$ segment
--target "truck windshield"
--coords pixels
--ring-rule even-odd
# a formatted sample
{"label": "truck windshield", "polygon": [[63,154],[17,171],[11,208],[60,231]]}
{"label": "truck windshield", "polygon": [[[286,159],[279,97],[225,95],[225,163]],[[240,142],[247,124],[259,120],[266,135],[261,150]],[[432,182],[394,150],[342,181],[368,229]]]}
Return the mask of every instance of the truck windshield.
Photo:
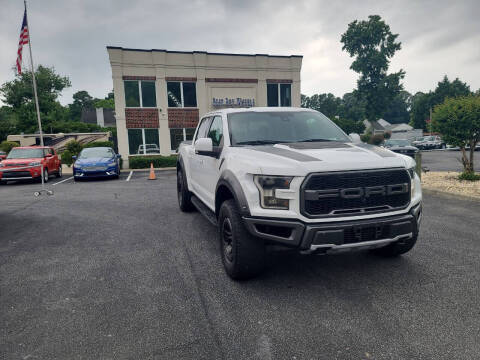
{"label": "truck windshield", "polygon": [[7,159],[19,159],[38,158],[43,158],[44,156],[43,149],[31,148],[13,148],[7,157]]}
{"label": "truck windshield", "polygon": [[307,111],[292,112],[287,111],[285,112],[244,112],[228,114],[228,121],[231,143],[233,146],[240,145],[256,145],[291,142],[322,141],[330,141],[351,142],[350,138],[328,118],[319,112]]}

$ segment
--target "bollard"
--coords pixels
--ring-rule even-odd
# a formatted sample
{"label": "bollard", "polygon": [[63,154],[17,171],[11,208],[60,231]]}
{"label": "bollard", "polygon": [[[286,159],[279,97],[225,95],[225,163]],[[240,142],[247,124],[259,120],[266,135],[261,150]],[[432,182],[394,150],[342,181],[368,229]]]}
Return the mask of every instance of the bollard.
{"label": "bollard", "polygon": [[416,171],[420,179],[421,179],[422,173],[422,165],[421,167],[422,160],[422,156],[421,151],[418,151],[415,155],[416,167]]}

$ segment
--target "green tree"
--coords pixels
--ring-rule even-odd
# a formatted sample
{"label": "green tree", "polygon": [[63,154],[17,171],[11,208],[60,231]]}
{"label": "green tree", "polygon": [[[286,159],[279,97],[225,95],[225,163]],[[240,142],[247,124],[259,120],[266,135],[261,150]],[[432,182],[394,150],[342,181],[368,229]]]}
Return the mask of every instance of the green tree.
{"label": "green tree", "polygon": [[447,97],[454,98],[462,96],[467,96],[471,94],[470,88],[468,85],[457,78],[450,82],[446,74],[442,80],[443,81],[438,82],[436,89],[427,93],[417,92],[412,98],[412,106],[410,116],[410,124],[415,128],[421,128],[427,131],[427,125],[426,120],[430,118],[430,110],[436,105],[443,103]]}
{"label": "green tree", "polygon": [[353,92],[344,94],[342,98],[342,103],[339,110],[339,114],[340,118],[350,119],[357,122],[365,120],[365,101],[359,98],[356,94],[357,90]]}
{"label": "green tree", "polygon": [[397,41],[398,34],[394,34],[390,31],[390,27],[377,15],[370,15],[368,21],[360,21],[356,20],[349,24],[347,30],[341,37],[341,41],[343,45],[342,49],[348,52],[350,56],[355,58],[350,67],[350,68],[361,75],[357,82],[357,97],[365,101],[365,115],[368,120],[373,121],[383,116],[392,101],[403,88],[399,81],[404,78],[405,72],[401,70],[395,73],[387,74],[390,61],[396,51],[401,50],[401,43]]}
{"label": "green tree", "polygon": [[393,99],[383,117],[386,120],[392,124],[408,123],[410,119],[410,114],[409,112],[410,108],[411,94],[404,90],[398,93]]}
{"label": "green tree", "polygon": [[16,124],[17,122],[16,117],[13,111],[10,107],[4,106],[3,105],[0,109],[0,142],[6,139],[8,135],[13,134],[16,132]]}
{"label": "green tree", "polygon": [[365,129],[363,122],[359,121],[349,120],[351,119],[337,118],[332,118],[332,119],[344,132],[348,134],[353,133],[361,134]]}
{"label": "green tree", "polygon": [[70,117],[71,121],[80,121],[83,108],[94,108],[94,99],[86,90],[81,90],[73,94],[73,103],[69,105]]}
{"label": "green tree", "polygon": [[323,94],[316,94],[309,97],[305,97],[303,102],[302,107],[310,108],[318,111],[330,118],[334,118],[334,117],[339,115],[338,111],[342,103],[342,99],[337,97],[330,93],[325,93]]}
{"label": "green tree", "polygon": [[[466,97],[448,98],[441,104],[434,107],[432,123],[434,130],[440,132],[447,143],[460,147],[462,154],[462,161],[464,169],[464,173],[474,173],[474,152],[476,144],[480,142],[480,96],[464,96]],[[470,147],[468,157],[467,155],[466,146]]]}
{"label": "green tree", "polygon": [[[16,128],[17,132],[32,133],[38,131],[36,112],[35,105],[33,98],[32,77],[32,73],[28,71],[24,71],[21,75],[17,75],[15,79],[4,83],[0,88],[0,94],[4,103],[12,109],[17,121]],[[66,88],[72,86],[68,77],[56,74],[54,68],[45,67],[40,64],[35,73],[36,77],[40,112],[43,126],[48,129],[51,121],[68,120],[68,112],[60,109],[61,105],[57,100],[61,92]]]}

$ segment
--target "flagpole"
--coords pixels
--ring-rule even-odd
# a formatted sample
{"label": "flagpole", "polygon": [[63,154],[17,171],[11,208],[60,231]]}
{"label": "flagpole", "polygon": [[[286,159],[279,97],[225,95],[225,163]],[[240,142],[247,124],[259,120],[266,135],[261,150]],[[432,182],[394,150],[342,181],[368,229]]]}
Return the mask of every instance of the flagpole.
{"label": "flagpole", "polygon": [[30,57],[31,66],[32,78],[33,86],[35,101],[37,117],[39,130],[40,140],[40,145],[44,147],[43,135],[40,115],[38,98],[37,91],[36,83],[34,66],[33,61],[31,43],[31,35],[30,28],[28,24],[28,20],[27,9],[26,0],[24,0],[26,19],[27,26],[28,32],[28,41]]}

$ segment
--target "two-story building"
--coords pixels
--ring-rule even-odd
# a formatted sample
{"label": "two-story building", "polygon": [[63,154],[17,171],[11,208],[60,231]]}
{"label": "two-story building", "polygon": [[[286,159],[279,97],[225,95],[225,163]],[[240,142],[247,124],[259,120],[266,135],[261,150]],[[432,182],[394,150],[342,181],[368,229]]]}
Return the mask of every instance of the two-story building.
{"label": "two-story building", "polygon": [[155,154],[170,155],[176,151],[180,142],[192,138],[199,119],[204,114],[215,109],[225,107],[277,106],[300,106],[300,76],[302,57],[297,55],[284,56],[213,53],[199,51],[187,52],[160,50],[149,50],[131,49],[109,46],[107,49],[112,70],[118,144],[118,150],[124,160],[124,167],[128,167],[128,156],[142,156]]}

